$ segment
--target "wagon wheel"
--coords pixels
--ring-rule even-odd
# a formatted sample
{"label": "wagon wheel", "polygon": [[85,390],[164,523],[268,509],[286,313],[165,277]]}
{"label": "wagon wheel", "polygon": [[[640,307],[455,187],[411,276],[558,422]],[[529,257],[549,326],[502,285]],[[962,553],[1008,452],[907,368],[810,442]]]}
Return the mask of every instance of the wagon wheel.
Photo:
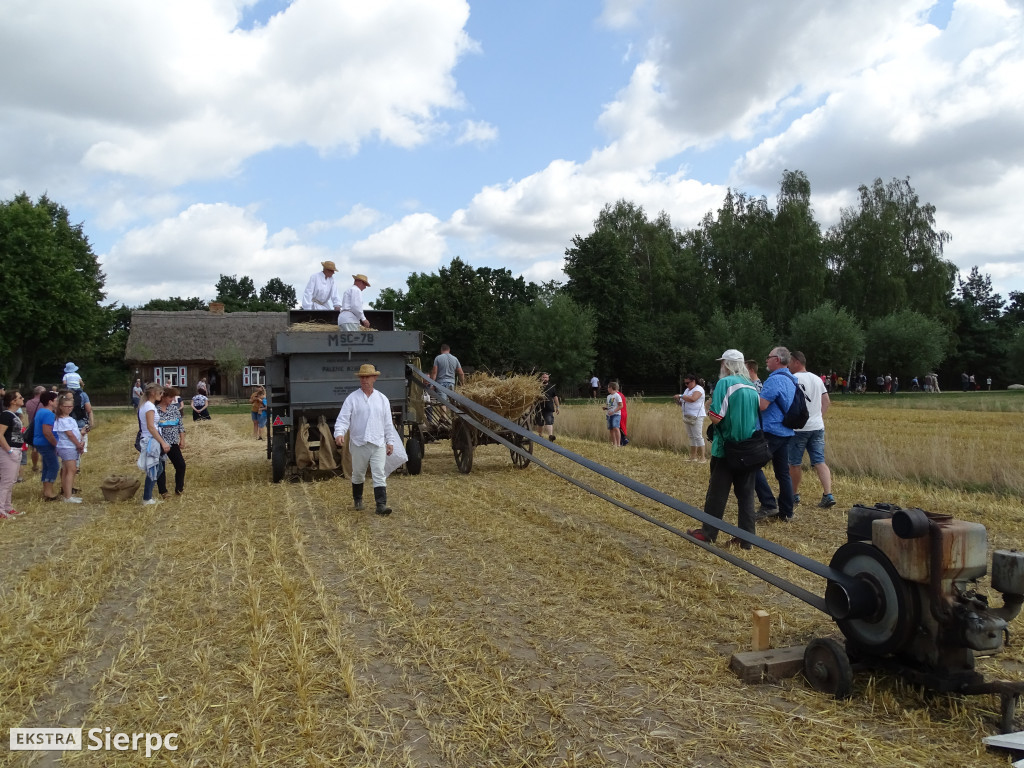
{"label": "wagon wheel", "polygon": [[454,456],[457,467],[461,473],[466,474],[470,473],[472,468],[474,445],[474,428],[459,418],[454,424],[452,430],[451,443]]}
{"label": "wagon wheel", "polygon": [[853,673],[850,662],[842,645],[830,638],[816,638],[807,645],[804,655],[804,674],[813,689],[825,693],[830,693],[838,699],[848,698],[852,692]]}
{"label": "wagon wheel", "polygon": [[289,443],[289,434],[283,429],[274,428],[269,436],[270,438],[268,447],[272,448],[272,482],[279,483],[284,478],[287,463]]}
{"label": "wagon wheel", "polygon": [[[510,437],[510,442],[532,455],[533,451],[533,441],[523,437],[518,434],[514,433]],[[510,449],[511,458],[514,466],[519,469],[526,468],[531,463],[530,459],[518,453],[517,451]],[[524,413],[516,423],[525,430],[530,432],[530,419],[528,415]]]}

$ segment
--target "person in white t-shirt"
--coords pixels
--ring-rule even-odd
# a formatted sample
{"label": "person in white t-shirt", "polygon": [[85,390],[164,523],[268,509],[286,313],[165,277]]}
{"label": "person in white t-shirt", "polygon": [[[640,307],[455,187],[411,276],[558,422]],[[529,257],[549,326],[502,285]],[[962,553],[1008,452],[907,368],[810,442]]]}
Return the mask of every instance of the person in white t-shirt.
{"label": "person in white t-shirt", "polygon": [[353,275],[354,283],[344,293],[341,298],[341,307],[338,319],[339,328],[343,331],[357,331],[361,328],[370,328],[370,323],[363,312],[362,291],[371,286],[365,274]]}
{"label": "person in white t-shirt", "polygon": [[803,428],[796,430],[788,445],[790,470],[794,496],[794,503],[799,503],[799,489],[802,478],[802,461],[805,450],[809,456],[811,464],[821,483],[823,490],[822,500],[816,506],[826,509],[835,506],[836,501],[832,492],[832,482],[830,470],[825,461],[825,434],[823,417],[830,405],[830,398],[820,377],[806,370],[806,356],[798,351],[791,354],[791,370],[808,400],[807,404],[809,419]]}
{"label": "person in white t-shirt", "polygon": [[595,375],[593,375],[590,380],[590,384],[592,396],[593,399],[597,399],[599,395],[600,386],[600,382],[599,378]]}
{"label": "person in white t-shirt", "polygon": [[612,445],[616,447],[621,447],[621,413],[623,406],[623,399],[618,390],[619,388],[617,382],[611,382],[607,385],[608,393],[606,400],[606,405],[602,407],[606,412],[606,422]]}
{"label": "person in white t-shirt", "polygon": [[83,388],[83,381],[81,375],[77,373],[80,368],[72,362],[68,362],[65,366],[62,381],[63,387],[70,390],[78,390]]}
{"label": "person in white t-shirt", "polygon": [[705,442],[702,429],[705,415],[705,403],[706,393],[694,374],[687,374],[683,377],[686,388],[684,393],[674,395],[675,402],[682,407],[683,420],[689,441],[690,449],[690,457],[686,461],[701,462],[706,461]]}

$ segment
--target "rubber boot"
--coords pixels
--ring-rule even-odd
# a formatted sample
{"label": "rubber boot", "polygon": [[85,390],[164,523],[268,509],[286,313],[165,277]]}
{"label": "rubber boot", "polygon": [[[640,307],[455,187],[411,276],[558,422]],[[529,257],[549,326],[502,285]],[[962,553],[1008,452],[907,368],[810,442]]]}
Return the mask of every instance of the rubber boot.
{"label": "rubber boot", "polygon": [[363,492],[364,484],[362,483],[356,484],[352,483],[352,492],[355,510],[359,511],[363,510]]}
{"label": "rubber boot", "polygon": [[387,505],[387,494],[385,485],[378,487],[374,487],[374,493],[376,505],[375,513],[379,515],[388,515],[392,513],[392,508]]}

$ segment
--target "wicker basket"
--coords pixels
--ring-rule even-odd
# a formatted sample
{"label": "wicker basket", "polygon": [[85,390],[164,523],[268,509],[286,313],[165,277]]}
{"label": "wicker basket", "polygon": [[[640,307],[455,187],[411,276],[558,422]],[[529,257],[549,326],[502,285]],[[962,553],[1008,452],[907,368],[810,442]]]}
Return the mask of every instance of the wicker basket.
{"label": "wicker basket", "polygon": [[117,475],[112,475],[105,478],[101,484],[101,488],[104,498],[110,502],[117,502],[129,500],[134,496],[140,486],[140,482],[139,478],[135,476]]}

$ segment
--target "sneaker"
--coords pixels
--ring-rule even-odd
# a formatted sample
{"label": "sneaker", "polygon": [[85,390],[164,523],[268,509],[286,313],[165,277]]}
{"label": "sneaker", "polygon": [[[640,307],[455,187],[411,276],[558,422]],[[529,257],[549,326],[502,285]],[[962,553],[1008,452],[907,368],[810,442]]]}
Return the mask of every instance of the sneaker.
{"label": "sneaker", "polygon": [[836,505],[836,501],[833,494],[823,494],[822,498],[818,505],[819,508],[827,509],[832,507]]}
{"label": "sneaker", "polygon": [[694,529],[687,531],[688,535],[700,541],[710,543],[714,543],[703,533],[702,529]]}
{"label": "sneaker", "polygon": [[144,500],[140,503],[145,506],[151,505],[155,505],[161,503],[158,499],[154,498],[150,498],[152,499]]}
{"label": "sneaker", "polygon": [[800,495],[798,494],[794,494],[793,498],[793,502],[794,506],[799,505],[800,503]]}
{"label": "sneaker", "polygon": [[67,497],[62,500],[66,503],[74,503],[78,504],[83,503],[83,499],[75,496],[70,496],[72,497]]}
{"label": "sneaker", "polygon": [[0,520],[11,520],[15,519],[16,512],[15,514],[13,510],[9,512],[0,511]]}
{"label": "sneaker", "polygon": [[758,507],[755,513],[755,521],[758,521],[766,519],[770,517],[777,516],[779,511],[777,507],[766,507],[762,505]]}

